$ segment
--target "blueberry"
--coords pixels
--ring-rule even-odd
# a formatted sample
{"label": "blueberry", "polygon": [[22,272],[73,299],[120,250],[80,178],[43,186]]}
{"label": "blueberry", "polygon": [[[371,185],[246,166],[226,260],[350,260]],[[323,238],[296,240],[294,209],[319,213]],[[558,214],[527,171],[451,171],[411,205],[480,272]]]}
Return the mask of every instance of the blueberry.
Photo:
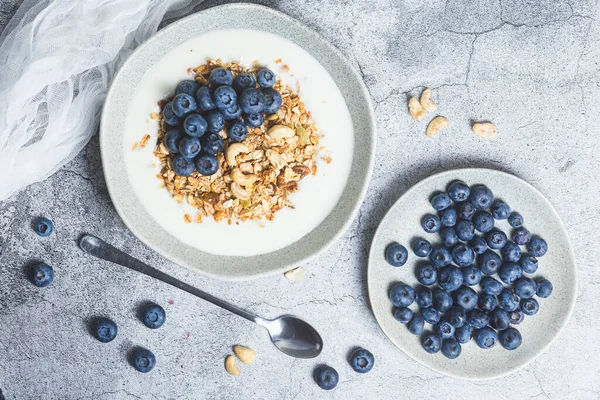
{"label": "blueberry", "polygon": [[107,318],[98,318],[93,329],[93,334],[96,339],[103,343],[107,343],[115,339],[118,331],[117,325],[111,320]]}
{"label": "blueberry", "polygon": [[439,193],[435,195],[434,195],[431,200],[431,204],[435,210],[440,211],[441,211],[451,206],[451,200],[449,196],[445,193]]}
{"label": "blueberry", "polygon": [[510,315],[507,311],[501,308],[496,308],[490,312],[490,326],[497,330],[501,331],[508,328],[511,322]]}
{"label": "blueberry", "polygon": [[488,249],[487,242],[483,238],[479,236],[475,236],[469,243],[473,250],[476,254],[482,254]]}
{"label": "blueberry", "polygon": [[536,294],[537,286],[536,282],[532,279],[527,277],[519,277],[514,283],[514,290],[517,295],[522,299],[527,299],[532,298]]}
{"label": "blueberry", "polygon": [[207,112],[204,116],[207,122],[208,126],[207,131],[215,134],[222,130],[225,126],[225,121],[222,113],[216,110],[212,110]]}
{"label": "blueberry", "polygon": [[205,135],[201,138],[201,142],[202,148],[204,152],[212,155],[216,155],[219,153],[223,152],[224,146],[224,142],[220,135],[216,133],[210,133]]}
{"label": "blueberry", "polygon": [[35,286],[43,288],[49,286],[53,282],[54,276],[54,272],[52,267],[44,263],[37,263],[33,268],[31,274],[31,281]]}
{"label": "blueberry", "polygon": [[180,121],[179,119],[175,114],[173,110],[173,105],[172,101],[164,105],[162,112],[163,121],[167,124],[173,126],[174,126],[178,125]]}
{"label": "blueberry", "polygon": [[408,323],[412,318],[413,316],[413,311],[410,309],[405,307],[401,307],[399,308],[395,308],[393,312],[393,315],[396,320],[404,324]]}
{"label": "blueberry", "polygon": [[531,274],[536,272],[538,268],[538,262],[536,258],[528,255],[524,254],[519,261],[519,263],[521,267],[523,272],[526,273]]}
{"label": "blueberry", "polygon": [[434,326],[434,332],[444,340],[444,339],[448,339],[454,336],[455,328],[448,320],[442,319]]}
{"label": "blueberry", "polygon": [[489,276],[487,276],[482,278],[481,283],[482,290],[487,294],[496,296],[500,294],[504,287],[503,287],[502,283],[493,278]]}
{"label": "blueberry", "polygon": [[466,314],[465,310],[462,306],[458,305],[453,305],[448,312],[448,322],[456,328],[458,328],[463,325],[466,321]]}
{"label": "blueberry", "polygon": [[452,297],[449,292],[439,288],[433,290],[433,307],[439,311],[439,312],[444,313],[448,311],[452,307],[453,303]]}
{"label": "blueberry", "polygon": [[537,296],[541,298],[545,298],[549,297],[552,293],[553,289],[553,286],[550,281],[549,281],[545,279],[541,279],[536,281],[537,285],[537,288],[536,292]]}
{"label": "blueberry", "polygon": [[477,209],[481,210],[485,210],[489,208],[493,202],[494,198],[492,191],[484,185],[476,185],[471,188],[470,200]]}
{"label": "blueberry", "polygon": [[277,112],[280,108],[282,104],[282,98],[279,92],[271,88],[267,88],[262,90],[263,95],[265,100],[263,112],[267,114],[273,114]]}
{"label": "blueberry", "polygon": [[526,228],[522,227],[515,229],[512,234],[511,237],[514,242],[519,245],[526,245],[531,239],[531,234]]}
{"label": "blueberry", "polygon": [[519,309],[516,310],[508,313],[509,318],[510,320],[510,324],[517,325],[523,322],[524,318],[524,313]]}
{"label": "blueberry", "polygon": [[434,334],[429,334],[423,338],[422,345],[425,351],[431,354],[434,354],[440,351],[442,342],[441,338],[438,335]]}
{"label": "blueberry", "polygon": [[471,220],[476,210],[472,203],[470,202],[464,202],[459,205],[458,210],[458,215],[461,219],[466,220]]}
{"label": "blueberry", "polygon": [[442,268],[439,272],[439,277],[438,282],[439,286],[449,292],[455,291],[457,289],[462,285],[463,281],[463,277],[462,273],[459,268],[451,265]]}
{"label": "blueberry", "polygon": [[232,85],[233,81],[233,77],[231,72],[224,68],[218,68],[211,71],[209,78],[209,84],[214,88],[224,85]]}
{"label": "blueberry", "polygon": [[427,286],[435,284],[437,280],[437,270],[430,264],[422,264],[417,267],[417,280],[422,284]]}
{"label": "blueberry", "polygon": [[189,158],[193,158],[199,154],[202,148],[200,141],[198,138],[187,136],[180,140],[179,147],[179,152],[182,157]]}
{"label": "blueberry", "polygon": [[441,350],[443,355],[447,357],[449,359],[454,359],[460,356],[461,352],[461,345],[457,340],[453,339],[446,339],[448,340],[444,340],[442,346]]}
{"label": "blueberry", "polygon": [[192,137],[201,137],[206,131],[208,127],[207,121],[201,115],[196,113],[193,113],[188,115],[185,119],[183,124],[183,128],[186,134]]}
{"label": "blueberry", "polygon": [[400,283],[396,283],[391,289],[389,295],[390,299],[394,306],[399,307],[407,307],[411,305],[414,301],[415,297],[415,293],[413,288],[407,285]]}
{"label": "blueberry", "polygon": [[464,182],[460,181],[455,181],[449,185],[447,192],[452,201],[458,203],[466,201],[470,195],[470,189]]}
{"label": "blueberry", "polygon": [[466,286],[463,286],[454,292],[454,304],[460,305],[464,308],[466,312],[473,310],[477,306],[478,300],[478,296],[476,292],[471,288]]}
{"label": "blueberry", "polygon": [[539,310],[539,304],[536,299],[530,298],[521,301],[520,308],[525,315],[530,315],[528,316],[535,315]]}
{"label": "blueberry", "polygon": [[428,214],[422,220],[422,226],[425,231],[429,233],[434,233],[439,231],[441,226],[441,223],[440,218],[434,215]]}
{"label": "blueberry", "polygon": [[520,213],[513,211],[508,217],[508,221],[511,227],[518,228],[522,226],[524,222],[522,217]]}
{"label": "blueberry", "polygon": [[239,98],[239,104],[242,109],[243,113],[250,114],[259,113],[263,112],[265,100],[264,96],[261,90],[254,88],[244,89],[241,94]]}
{"label": "blueberry", "polygon": [[235,78],[233,82],[233,87],[239,92],[249,88],[255,88],[256,84],[256,80],[252,74],[244,73],[239,73]]}
{"label": "blueberry", "polygon": [[493,275],[498,272],[502,264],[500,256],[494,252],[490,250],[486,250],[485,252],[477,257],[477,265],[483,274],[488,275]]}
{"label": "blueberry", "polygon": [[452,227],[456,225],[457,219],[457,213],[455,209],[453,208],[447,208],[441,212],[440,219],[443,226]]}
{"label": "blueberry", "polygon": [[432,249],[431,243],[424,239],[418,239],[413,242],[413,252],[419,257],[426,257],[431,253]]}
{"label": "blueberry", "polygon": [[455,334],[455,338],[459,343],[463,343],[463,344],[467,343],[471,340],[473,333],[473,328],[467,323],[456,329]]}
{"label": "blueberry", "polygon": [[475,255],[471,247],[465,244],[459,243],[453,247],[452,252],[453,261],[460,267],[466,267],[472,265],[475,259]]}
{"label": "blueberry", "polygon": [[224,120],[234,120],[238,118],[242,115],[242,111],[240,107],[236,104],[235,104],[229,108],[225,109],[221,109],[220,111],[223,116]]}
{"label": "blueberry", "polygon": [[452,262],[452,257],[450,252],[447,248],[439,246],[435,246],[430,254],[429,258],[435,267],[440,268],[448,265]]}
{"label": "blueberry", "polygon": [[199,85],[195,80],[182,80],[176,87],[175,93],[178,94],[183,93],[187,94],[191,96],[194,96],[197,91],[200,87],[200,83]]}
{"label": "blueberry", "polygon": [[418,287],[416,290],[416,302],[419,307],[424,308],[430,307],[432,304],[432,290],[426,287]]}
{"label": "blueberry", "polygon": [[441,227],[439,234],[441,239],[445,246],[449,248],[453,246],[458,243],[458,237],[454,228],[450,227],[443,227],[442,229]]}
{"label": "blueberry", "polygon": [[181,140],[185,137],[185,133],[179,129],[170,129],[165,135],[163,141],[169,152],[176,154],[179,153],[179,144]]}
{"label": "blueberry", "polygon": [[248,131],[246,126],[241,120],[237,120],[232,123],[228,129],[228,139],[233,142],[240,142],[246,138]]}
{"label": "blueberry", "polygon": [[474,226],[472,222],[467,220],[460,220],[456,225],[455,230],[457,235],[459,239],[466,242],[474,238],[475,231]]}
{"label": "blueberry", "polygon": [[494,220],[491,214],[485,211],[479,211],[474,214],[472,221],[475,229],[480,232],[486,233],[492,230],[494,226]]}
{"label": "blueberry", "polygon": [[521,250],[519,246],[515,243],[511,241],[509,241],[501,250],[501,252],[502,256],[505,261],[517,262],[520,260],[521,256]]}
{"label": "blueberry", "polygon": [[519,305],[519,300],[516,294],[512,290],[508,288],[504,288],[498,296],[499,303],[501,307],[505,310],[509,312],[515,311]]}
{"label": "blueberry", "polygon": [[409,332],[415,335],[419,335],[423,332],[424,326],[424,320],[422,316],[418,314],[414,314],[412,320],[407,324]]}
{"label": "blueberry", "polygon": [[134,368],[139,372],[146,373],[151,371],[154,367],[156,363],[156,359],[154,354],[150,350],[138,348],[133,353],[131,357],[131,361]]}
{"label": "blueberry", "polygon": [[493,229],[487,233],[486,237],[486,241],[489,248],[494,249],[501,249],[506,245],[507,241],[507,237],[505,233],[497,229]]}
{"label": "blueberry", "polygon": [[544,255],[547,251],[548,247],[546,241],[538,236],[534,236],[526,245],[529,254],[535,257],[540,257]]}
{"label": "blueberry", "polygon": [[489,349],[493,348],[496,344],[498,340],[498,336],[495,330],[489,327],[485,327],[475,332],[475,340],[478,346],[483,349]]}
{"label": "blueberry", "polygon": [[517,263],[511,262],[507,262],[502,265],[498,273],[500,278],[505,284],[512,285],[515,281],[521,277],[522,273],[521,267]]}
{"label": "blueberry", "polygon": [[490,312],[497,308],[498,306],[498,301],[496,297],[496,296],[491,295],[482,293],[479,298],[478,304],[480,309],[485,312]]}
{"label": "blueberry", "polygon": [[482,274],[480,270],[474,266],[471,266],[464,268],[461,270],[463,275],[463,282],[465,285],[472,286],[477,284],[481,281],[482,277]]}
{"label": "blueberry", "polygon": [[477,309],[473,309],[467,313],[467,322],[475,329],[480,329],[488,325],[490,321],[490,318],[488,314],[482,311]]}
{"label": "blueberry", "polygon": [[183,176],[190,176],[194,171],[195,167],[194,162],[192,159],[181,156],[176,156],[172,162],[172,168],[176,175]]}
{"label": "blueberry", "polygon": [[333,368],[329,366],[323,365],[316,368],[314,372],[314,379],[318,386],[322,389],[326,390],[330,390],[334,389],[337,385],[339,381],[339,375],[337,371]]}
{"label": "blueberry", "polygon": [[217,158],[215,155],[207,154],[200,154],[195,160],[195,166],[199,174],[205,176],[210,176],[216,173],[219,169],[219,163]]}
{"label": "blueberry", "polygon": [[214,102],[209,88],[207,86],[199,88],[195,96],[197,104],[198,110],[202,112],[210,111],[216,109],[216,106]]}
{"label": "blueberry", "polygon": [[215,89],[213,94],[214,102],[218,109],[222,110],[223,109],[228,109],[233,106],[237,105],[237,94],[234,88],[228,85],[222,85]]}
{"label": "blueberry", "polygon": [[385,258],[388,263],[392,266],[397,267],[403,266],[406,262],[408,257],[408,252],[406,248],[402,245],[394,242],[387,246],[385,253]]}
{"label": "blueberry", "polygon": [[495,200],[490,208],[490,210],[493,216],[496,220],[503,220],[508,218],[511,210],[510,211],[510,206],[505,202],[501,200]]}
{"label": "blueberry", "polygon": [[172,108],[174,113],[177,117],[182,118],[186,115],[196,110],[196,103],[195,99],[191,96],[184,93],[180,93],[175,96],[172,101]]}
{"label": "blueberry", "polygon": [[147,327],[152,329],[156,329],[160,327],[164,324],[166,316],[164,309],[161,306],[154,304],[145,309],[143,322]]}
{"label": "blueberry", "polygon": [[499,333],[499,341],[504,348],[508,350],[515,350],[521,345],[522,341],[522,337],[520,332],[516,329],[510,326],[509,328]]}
{"label": "blueberry", "polygon": [[421,314],[424,320],[430,324],[434,325],[438,323],[441,315],[439,311],[434,308],[430,307],[428,307],[421,310]]}
{"label": "blueberry", "polygon": [[243,118],[246,125],[251,128],[257,128],[261,126],[263,124],[264,120],[264,116],[265,115],[260,112],[256,113],[250,114],[244,114]]}
{"label": "blueberry", "polygon": [[351,361],[350,363],[352,368],[355,372],[362,373],[367,373],[373,368],[374,364],[374,357],[372,353],[367,350],[363,349],[357,349],[352,353],[351,357]]}
{"label": "blueberry", "polygon": [[36,220],[34,228],[35,231],[39,236],[46,237],[51,235],[54,229],[54,225],[52,221],[51,220],[47,218],[41,217]]}
{"label": "blueberry", "polygon": [[257,81],[259,85],[263,88],[268,88],[273,86],[276,78],[274,73],[269,69],[265,68],[262,68],[257,74]]}

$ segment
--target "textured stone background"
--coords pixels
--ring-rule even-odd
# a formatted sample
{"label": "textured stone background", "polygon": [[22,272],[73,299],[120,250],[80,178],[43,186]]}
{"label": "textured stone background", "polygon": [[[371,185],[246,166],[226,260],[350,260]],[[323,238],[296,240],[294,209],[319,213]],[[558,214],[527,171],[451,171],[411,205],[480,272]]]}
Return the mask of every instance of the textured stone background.
{"label": "textured stone background", "polygon": [[[278,276],[247,283],[225,283],[204,278],[163,260],[139,242],[124,226],[111,204],[102,175],[97,136],[76,159],[45,182],[35,184],[0,205],[0,387],[7,399],[210,399],[417,398],[503,398],[600,399],[600,270],[597,265],[600,178],[599,173],[600,28],[597,1],[589,0],[417,0],[337,1],[330,5],[317,0],[265,1],[321,33],[344,53],[361,72],[376,106],[378,147],[373,178],[360,214],[346,234],[320,257],[305,265],[309,276],[297,283]],[[391,203],[410,186],[434,172],[465,166],[483,166],[511,172],[536,186],[551,200],[567,225],[576,252],[580,274],[580,286],[575,313],[557,341],[535,362],[507,378],[477,383],[464,382],[436,374],[409,359],[388,341],[377,325],[369,309],[364,280],[368,247],[376,226]],[[170,274],[269,318],[291,311],[316,325],[327,343],[321,358],[309,361],[293,360],[274,350],[262,329],[178,291],[121,267],[92,259],[77,249],[76,240],[82,232],[92,232]],[[450,119],[452,126],[434,139],[424,137],[426,122],[414,123],[406,113],[406,96],[419,93],[424,85],[433,87],[440,113]],[[224,373],[223,358],[237,342],[258,350],[257,363],[243,369],[243,377],[233,378]],[[98,315],[108,315],[119,324],[120,334],[114,342],[104,346],[87,334],[86,321]],[[149,300],[164,305],[168,315],[165,327],[156,331],[145,329],[135,316],[138,304]],[[42,291],[27,283],[23,270],[35,260],[44,260],[56,268],[56,283]],[[150,375],[137,374],[125,361],[127,351],[136,344],[153,349],[159,364]],[[366,345],[377,357],[375,369],[365,377],[353,373],[345,361],[348,351],[355,345]],[[336,391],[322,392],[311,380],[311,370],[320,362],[329,363],[339,370],[342,379]],[[480,140],[469,131],[469,121],[488,118],[498,124],[499,136],[492,141]],[[29,226],[34,216],[50,216],[56,223],[56,234],[46,239],[37,238]],[[0,13],[0,26],[4,26],[19,0],[4,0]],[[202,7],[219,4],[207,1]]]}

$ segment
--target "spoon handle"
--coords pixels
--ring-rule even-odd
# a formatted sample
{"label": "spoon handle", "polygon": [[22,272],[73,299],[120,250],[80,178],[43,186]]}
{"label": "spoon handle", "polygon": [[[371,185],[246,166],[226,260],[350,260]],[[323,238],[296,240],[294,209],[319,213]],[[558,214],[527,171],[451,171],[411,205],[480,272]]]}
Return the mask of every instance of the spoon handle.
{"label": "spoon handle", "polygon": [[85,235],[79,240],[79,245],[82,250],[94,256],[126,267],[164,282],[198,297],[248,320],[262,325],[262,319],[237,307],[183,282],[150,266],[135,258],[119,250],[102,240],[92,235]]}

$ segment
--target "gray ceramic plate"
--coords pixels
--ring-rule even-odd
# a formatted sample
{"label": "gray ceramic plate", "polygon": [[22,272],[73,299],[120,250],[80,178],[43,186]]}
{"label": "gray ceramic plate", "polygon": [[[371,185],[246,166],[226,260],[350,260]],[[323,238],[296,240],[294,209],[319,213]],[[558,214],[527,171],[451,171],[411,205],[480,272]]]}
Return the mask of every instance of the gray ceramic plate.
{"label": "gray ceramic plate", "polygon": [[[341,53],[314,32],[286,15],[265,7],[249,4],[232,4],[217,7],[192,15],[168,26],[139,47],[128,59],[115,77],[106,99],[101,120],[100,141],[104,171],[108,188],[115,207],[123,220],[136,236],[149,246],[170,260],[212,277],[230,280],[255,278],[284,271],[304,262],[324,250],[344,232],[354,217],[364,196],[371,173],[375,146],[375,123],[370,97],[361,79]],[[280,58],[289,63],[290,71],[287,77],[302,84],[302,92],[319,128],[326,134],[323,140],[333,159],[331,166],[318,159],[320,175],[303,180],[294,200],[297,209],[278,213],[274,223],[261,230],[248,224],[238,228],[216,223],[183,224],[183,211],[158,184],[156,160],[152,154],[153,144],[132,152],[132,144],[148,132],[156,142],[157,124],[149,118],[151,111],[158,111],[157,100],[171,92],[179,80],[189,78],[187,68],[202,64],[208,57],[250,62],[257,59],[280,74],[287,70],[273,60]]]}
{"label": "gray ceramic plate", "polygon": [[[574,308],[577,289],[577,271],[573,250],[563,223],[554,208],[540,192],[524,181],[510,174],[486,169],[460,169],[437,174],[421,181],[399,198],[386,215],[379,226],[372,244],[369,258],[368,281],[369,296],[373,312],[382,329],[393,343],[413,359],[430,368],[443,374],[463,379],[478,380],[494,378],[508,374],[526,365],[543,352],[557,336],[568,320]],[[428,199],[433,192],[445,189],[450,182],[458,179],[472,184],[485,184],[490,187],[496,196],[504,200],[523,215],[526,227],[534,234],[540,235],[547,241],[549,249],[546,255],[539,259],[539,268],[533,277],[545,277],[554,284],[553,295],[545,299],[538,299],[541,308],[536,315],[525,318],[524,322],[516,327],[522,333],[523,343],[517,350],[509,351],[498,345],[489,350],[480,349],[474,341],[462,345],[462,355],[453,361],[440,354],[428,354],[421,347],[420,338],[409,333],[406,326],[396,321],[392,315],[392,305],[388,297],[388,291],[392,283],[401,281],[413,286],[418,284],[414,272],[416,265],[426,260],[415,256],[408,244],[416,237],[422,237],[435,243],[437,235],[425,233],[419,224],[422,216],[433,211]],[[410,250],[407,264],[399,268],[391,267],[384,259],[384,248],[393,241],[403,244]],[[499,225],[505,232],[509,232],[509,224],[502,220]],[[426,323],[426,332],[431,330],[431,326]],[[411,308],[416,309],[416,303]]]}

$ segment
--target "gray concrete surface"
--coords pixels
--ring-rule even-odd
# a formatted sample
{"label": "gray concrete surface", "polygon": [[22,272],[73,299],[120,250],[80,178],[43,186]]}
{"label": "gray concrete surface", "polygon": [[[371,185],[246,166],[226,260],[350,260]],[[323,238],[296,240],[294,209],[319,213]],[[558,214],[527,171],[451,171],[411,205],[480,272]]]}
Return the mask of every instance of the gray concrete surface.
{"label": "gray concrete surface", "polygon": [[[378,147],[373,178],[359,215],[345,235],[323,255],[304,266],[309,272],[303,281],[291,282],[280,276],[244,283],[226,283],[204,278],[163,260],[139,242],[124,226],[111,204],[102,175],[97,136],[76,159],[45,182],[35,184],[0,205],[0,387],[7,399],[251,399],[377,398],[600,399],[600,270],[597,265],[600,215],[599,109],[600,91],[600,28],[597,1],[435,0],[340,1],[331,6],[316,0],[294,0],[267,3],[306,23],[336,45],[361,71],[375,104],[378,126]],[[366,256],[374,230],[391,203],[414,183],[435,172],[463,166],[484,166],[511,172],[533,184],[547,196],[564,219],[575,248],[580,272],[580,286],[575,313],[557,341],[536,361],[508,378],[474,383],[441,376],[412,361],[386,339],[370,312],[365,286]],[[119,267],[87,257],[76,248],[76,240],[82,232],[93,232],[166,272],[267,317],[290,312],[306,318],[320,330],[327,344],[318,360],[292,360],[274,349],[261,329],[180,292]],[[435,138],[424,137],[425,122],[412,122],[406,111],[406,96],[419,93],[423,85],[433,87],[440,113],[450,119],[451,127]],[[224,372],[223,359],[238,342],[258,350],[257,361],[235,379]],[[88,334],[86,324],[90,317],[107,314],[119,324],[120,334],[114,342],[103,346]],[[156,331],[147,330],[135,317],[137,305],[148,300],[160,303],[167,309],[167,325]],[[45,260],[56,268],[56,283],[42,291],[27,283],[23,270],[34,260]],[[136,373],[125,361],[128,350],[137,344],[154,350],[159,364],[150,375]],[[348,351],[356,345],[368,347],[376,356],[375,370],[363,377],[353,373],[345,361]],[[331,392],[320,391],[310,378],[314,365],[325,362],[337,368],[341,376],[339,387]],[[480,140],[470,132],[469,121],[487,118],[498,125],[498,138],[492,141]],[[49,238],[37,238],[30,227],[33,216],[49,216],[56,222],[56,234]],[[2,23],[14,8],[15,0],[3,2]]]}

